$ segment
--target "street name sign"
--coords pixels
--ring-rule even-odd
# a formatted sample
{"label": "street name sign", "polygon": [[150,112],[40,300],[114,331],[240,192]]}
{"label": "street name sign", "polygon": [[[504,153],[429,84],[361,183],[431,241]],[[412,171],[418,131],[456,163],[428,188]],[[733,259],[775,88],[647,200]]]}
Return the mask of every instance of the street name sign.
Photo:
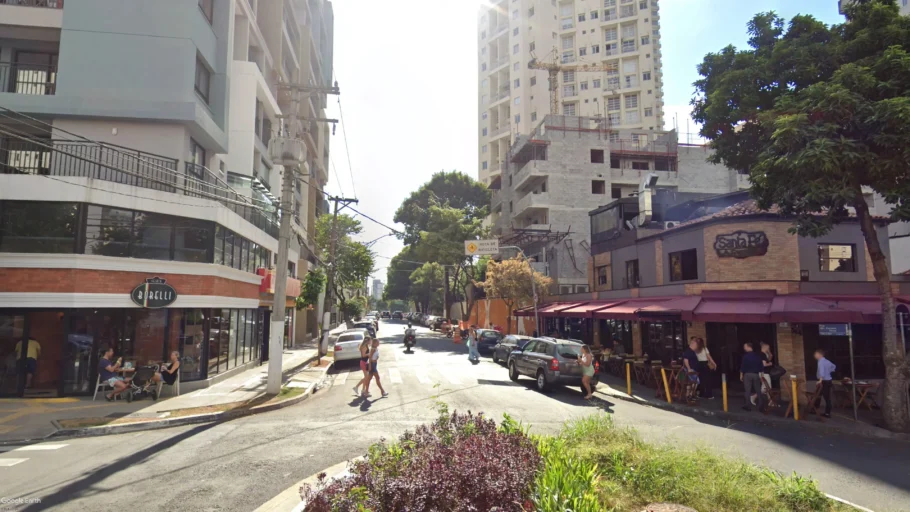
{"label": "street name sign", "polygon": [[464,242],[465,252],[465,256],[488,255],[499,254],[499,242],[496,238],[489,240],[467,240]]}
{"label": "street name sign", "polygon": [[819,324],[819,336],[847,336],[849,333],[848,324]]}

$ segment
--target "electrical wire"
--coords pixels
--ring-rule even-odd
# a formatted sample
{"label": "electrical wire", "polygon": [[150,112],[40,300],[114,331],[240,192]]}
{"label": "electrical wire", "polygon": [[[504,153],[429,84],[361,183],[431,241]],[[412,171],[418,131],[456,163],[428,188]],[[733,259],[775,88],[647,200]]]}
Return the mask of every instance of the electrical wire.
{"label": "electrical wire", "polygon": [[343,112],[339,95],[337,99],[342,129],[342,132],[344,140],[346,153],[349,167],[349,171],[352,184],[352,192],[356,200],[357,196],[356,188],[349,149],[349,140],[346,135],[346,124],[344,120]]}

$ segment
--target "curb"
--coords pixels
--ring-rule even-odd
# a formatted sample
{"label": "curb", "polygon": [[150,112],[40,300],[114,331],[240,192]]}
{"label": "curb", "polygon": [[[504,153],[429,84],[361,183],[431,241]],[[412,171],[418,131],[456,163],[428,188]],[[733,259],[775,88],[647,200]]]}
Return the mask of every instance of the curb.
{"label": "curb", "polygon": [[[896,433],[883,429],[875,427],[871,429],[854,430],[825,424],[821,422],[785,420],[775,417],[763,416],[752,419],[744,418],[727,412],[711,410],[673,403],[672,404],[660,401],[654,402],[628,395],[623,392],[619,394],[614,394],[597,391],[596,392],[609,398],[613,398],[637,404],[676,412],[688,415],[695,415],[729,420],[739,422],[748,421],[754,423],[777,424],[794,424],[814,429],[821,432],[854,435],[866,438],[885,439],[910,442],[910,434]],[[606,383],[600,382],[612,389],[616,389]]]}
{"label": "curb", "polygon": [[[319,384],[325,377],[334,364],[334,361],[330,361],[319,380],[304,393],[295,397],[276,403],[257,406],[243,410],[234,410],[212,413],[208,413],[175,418],[168,418],[118,425],[76,428],[70,429],[62,428],[55,419],[51,422],[58,430],[43,437],[39,438],[4,441],[0,441],[0,446],[16,445],[69,438],[80,438],[129,433],[167,428],[201,423],[224,422],[247,416],[274,411],[295,405],[309,398],[315,391]],[[296,366],[283,371],[283,375],[304,367],[319,359],[318,355],[306,360]]]}
{"label": "curb", "polygon": [[314,485],[318,480],[318,476],[324,472],[329,480],[342,473],[354,462],[362,459],[365,457],[358,457],[353,459],[347,460],[334,465],[320,471],[298,482],[285,490],[254,510],[254,512],[295,512],[302,511],[305,505],[302,500],[300,494],[300,488],[305,484]]}

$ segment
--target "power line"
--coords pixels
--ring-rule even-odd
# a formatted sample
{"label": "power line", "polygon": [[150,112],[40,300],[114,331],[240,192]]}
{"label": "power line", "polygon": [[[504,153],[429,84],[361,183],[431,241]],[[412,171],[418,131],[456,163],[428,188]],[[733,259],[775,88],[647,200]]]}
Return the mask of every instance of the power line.
{"label": "power line", "polygon": [[[337,99],[343,135],[349,168],[350,177],[351,177],[353,195],[357,198],[356,187],[352,167],[350,154],[349,149],[349,140],[346,135],[346,124],[344,120],[343,112],[340,99],[340,95]],[[336,79],[337,82],[337,76]]]}

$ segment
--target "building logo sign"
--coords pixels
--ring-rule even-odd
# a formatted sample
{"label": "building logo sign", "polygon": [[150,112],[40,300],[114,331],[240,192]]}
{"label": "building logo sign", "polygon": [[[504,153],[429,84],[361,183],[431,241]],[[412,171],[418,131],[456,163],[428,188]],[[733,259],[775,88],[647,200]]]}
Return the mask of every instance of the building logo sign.
{"label": "building logo sign", "polygon": [[741,259],[756,256],[762,256],[766,254],[769,246],[769,241],[767,235],[763,232],[755,232],[737,231],[730,234],[722,234],[717,236],[714,244],[714,248],[718,256],[723,258],[730,257]]}
{"label": "building logo sign", "polygon": [[130,295],[132,301],[139,306],[145,308],[162,308],[170,305],[177,299],[177,293],[173,287],[167,284],[165,279],[158,277],[148,279],[133,290]]}

